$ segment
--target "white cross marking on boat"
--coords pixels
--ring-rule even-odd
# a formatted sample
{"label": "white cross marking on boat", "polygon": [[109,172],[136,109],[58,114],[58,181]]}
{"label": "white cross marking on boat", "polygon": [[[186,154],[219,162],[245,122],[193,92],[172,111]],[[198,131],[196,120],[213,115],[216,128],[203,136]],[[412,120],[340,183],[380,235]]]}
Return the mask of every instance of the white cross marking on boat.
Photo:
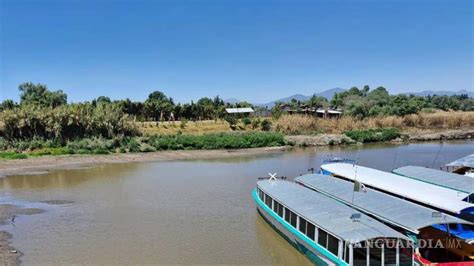
{"label": "white cross marking on boat", "polygon": [[270,177],[269,180],[272,181],[276,181],[277,179],[276,177],[277,173],[275,172],[276,173],[271,174],[273,173],[268,173]]}

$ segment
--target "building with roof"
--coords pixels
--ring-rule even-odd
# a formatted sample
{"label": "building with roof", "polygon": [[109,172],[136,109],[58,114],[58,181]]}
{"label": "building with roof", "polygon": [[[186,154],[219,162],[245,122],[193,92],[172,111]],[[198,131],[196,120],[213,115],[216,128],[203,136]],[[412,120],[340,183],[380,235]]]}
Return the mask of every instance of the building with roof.
{"label": "building with roof", "polygon": [[231,114],[250,114],[254,113],[254,110],[252,108],[248,107],[244,108],[226,108],[226,113]]}

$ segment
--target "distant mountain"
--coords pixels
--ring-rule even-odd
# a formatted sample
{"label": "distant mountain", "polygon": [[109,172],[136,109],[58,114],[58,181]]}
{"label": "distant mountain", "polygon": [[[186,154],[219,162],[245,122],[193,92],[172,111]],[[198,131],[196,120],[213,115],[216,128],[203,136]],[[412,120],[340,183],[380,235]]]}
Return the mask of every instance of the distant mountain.
{"label": "distant mountain", "polygon": [[429,95],[449,96],[455,95],[466,94],[470,97],[474,97],[474,91],[461,90],[459,91],[440,91],[424,90],[426,91],[416,92],[411,92],[403,93],[408,95],[412,94],[417,96],[421,96],[425,97]]}
{"label": "distant mountain", "polygon": [[[289,102],[293,99],[295,99],[299,101],[306,101],[308,100],[313,96],[311,95],[308,96],[300,94],[296,94],[291,96],[275,100],[267,103],[261,104],[254,104],[257,106],[272,108],[276,103],[277,102]],[[338,88],[334,88],[322,92],[316,93],[315,94],[316,96],[320,96],[324,97],[330,101],[333,97],[335,93],[339,93],[345,91],[344,89]]]}

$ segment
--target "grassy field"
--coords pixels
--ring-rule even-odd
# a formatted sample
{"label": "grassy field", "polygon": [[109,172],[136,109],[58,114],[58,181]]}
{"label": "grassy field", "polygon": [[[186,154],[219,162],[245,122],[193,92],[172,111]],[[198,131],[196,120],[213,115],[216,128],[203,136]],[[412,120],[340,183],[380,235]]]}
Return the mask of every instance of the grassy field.
{"label": "grassy field", "polygon": [[300,115],[285,115],[273,122],[273,129],[278,132],[289,135],[308,134],[318,134],[323,133],[340,134],[348,131],[359,130],[387,128],[395,128],[404,131],[438,130],[457,129],[470,129],[474,128],[474,112],[440,112],[431,113],[423,113],[410,115],[403,117],[392,116],[368,118],[361,120],[350,117],[343,117],[339,119],[323,119]]}
{"label": "grassy field", "polygon": [[181,132],[184,134],[198,134],[215,133],[228,132],[232,131],[229,126],[227,122],[223,120],[207,120],[203,121],[188,121],[183,123],[179,121],[173,122],[138,122],[137,125],[142,133],[146,135],[169,134],[175,134]]}
{"label": "grassy field", "polygon": [[[474,128],[474,112],[445,112],[439,111],[432,113],[423,113],[410,115],[403,117],[392,116],[368,118],[362,120],[349,117],[343,117],[339,119],[325,119],[317,118],[305,115],[284,115],[277,119],[273,119],[269,118],[272,123],[272,131],[280,132],[287,135],[310,134],[341,134],[349,131],[386,128],[395,128],[402,131],[411,131],[457,129],[470,129]],[[141,132],[147,135],[166,134],[175,134],[179,132],[186,134],[201,134],[227,132],[232,132],[227,122],[222,120],[207,120],[209,121],[187,122],[183,127],[179,122],[163,122],[159,123],[153,122],[142,122],[138,123]],[[248,131],[253,129],[250,125],[245,126],[240,120],[235,131]]]}

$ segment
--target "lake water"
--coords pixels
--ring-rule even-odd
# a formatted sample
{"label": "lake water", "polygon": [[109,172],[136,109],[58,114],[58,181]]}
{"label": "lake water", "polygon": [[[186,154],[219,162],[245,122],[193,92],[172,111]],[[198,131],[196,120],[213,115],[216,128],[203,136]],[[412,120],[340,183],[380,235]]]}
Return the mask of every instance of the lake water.
{"label": "lake water", "polygon": [[[0,180],[1,202],[45,209],[45,213],[17,217],[15,224],[2,226],[0,230],[7,230],[14,236],[12,245],[25,254],[21,259],[24,264],[119,264],[123,265],[152,263],[167,264],[175,263],[186,264],[309,264],[308,260],[283,239],[257,214],[251,194],[258,176],[267,176],[269,171],[291,177],[306,173],[310,167],[318,169],[323,160],[334,156],[358,159],[359,164],[384,170],[390,170],[407,164],[436,167],[474,152],[474,141],[458,141],[456,142],[412,144],[397,145],[393,144],[298,149],[280,154],[251,156],[217,160],[200,160],[123,164],[110,164],[88,169],[60,171],[41,176],[14,176]],[[40,203],[49,200],[68,200],[74,203],[59,205]]]}

